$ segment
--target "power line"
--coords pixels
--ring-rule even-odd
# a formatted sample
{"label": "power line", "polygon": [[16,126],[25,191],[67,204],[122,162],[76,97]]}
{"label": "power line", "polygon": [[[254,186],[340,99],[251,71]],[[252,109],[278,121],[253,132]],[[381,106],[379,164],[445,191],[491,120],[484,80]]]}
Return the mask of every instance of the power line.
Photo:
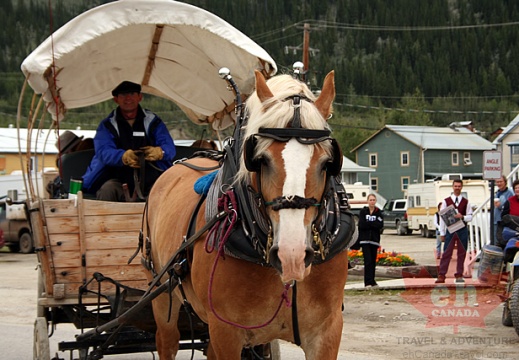
{"label": "power line", "polygon": [[348,103],[334,103],[335,106],[344,106],[348,107],[365,109],[369,110],[386,111],[412,112],[417,113],[426,113],[437,114],[435,113],[444,114],[465,114],[478,115],[507,114],[519,114],[519,110],[502,111],[502,110],[491,111],[481,110],[443,110],[421,109],[399,108],[378,106],[364,105]]}

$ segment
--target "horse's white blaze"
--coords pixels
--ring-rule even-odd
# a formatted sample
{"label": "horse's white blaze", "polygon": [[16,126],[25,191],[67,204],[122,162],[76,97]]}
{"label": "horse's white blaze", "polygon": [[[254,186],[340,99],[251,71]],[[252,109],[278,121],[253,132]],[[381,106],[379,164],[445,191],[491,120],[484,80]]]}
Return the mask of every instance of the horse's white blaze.
{"label": "horse's white blaze", "polygon": [[[298,280],[302,280],[305,275],[305,266],[304,262],[306,245],[306,239],[309,232],[304,225],[304,221],[305,209],[283,209],[279,211],[278,247],[279,246],[278,256],[282,264],[283,273],[282,276],[283,281]],[[295,139],[290,139],[282,152],[282,156],[284,163],[286,176],[283,188],[283,195],[288,197],[294,195],[305,198],[306,176],[306,172],[309,167],[312,154],[312,150],[310,146],[301,144]]]}

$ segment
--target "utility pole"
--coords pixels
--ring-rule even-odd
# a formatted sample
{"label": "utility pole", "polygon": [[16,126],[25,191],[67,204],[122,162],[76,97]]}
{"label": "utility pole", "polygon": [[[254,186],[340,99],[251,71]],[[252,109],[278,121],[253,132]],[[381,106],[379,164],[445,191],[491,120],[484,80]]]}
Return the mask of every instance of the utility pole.
{"label": "utility pole", "polygon": [[310,24],[308,23],[304,23],[304,27],[303,28],[304,32],[303,43],[303,62],[304,66],[302,80],[305,81],[307,80],[306,75],[308,71],[309,67],[309,53],[310,31]]}
{"label": "utility pole", "polygon": [[292,50],[294,55],[299,51],[302,51],[303,63],[303,70],[301,76],[301,80],[305,82],[309,81],[307,74],[310,67],[310,54],[314,55],[316,53],[320,51],[319,49],[311,48],[310,45],[310,23],[304,23],[303,28],[303,44],[298,46],[285,46],[285,53],[288,54],[289,50]]}

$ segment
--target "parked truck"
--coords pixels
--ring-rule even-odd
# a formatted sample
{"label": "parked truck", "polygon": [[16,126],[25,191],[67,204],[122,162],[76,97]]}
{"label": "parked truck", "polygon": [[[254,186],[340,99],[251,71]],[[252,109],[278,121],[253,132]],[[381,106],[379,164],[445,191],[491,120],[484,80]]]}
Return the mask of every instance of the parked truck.
{"label": "parked truck", "polygon": [[377,196],[377,202],[376,206],[382,209],[386,201],[387,200],[371,189],[369,185],[365,185],[360,182],[357,182],[353,184],[349,184],[343,183],[348,199],[351,210],[355,217],[356,221],[358,221],[359,212],[363,207],[368,206],[367,198],[368,194],[373,193]]}
{"label": "parked truck", "polygon": [[[452,194],[452,180],[437,180],[432,182],[409,184],[407,191],[407,209],[408,225],[411,231],[419,231],[423,237],[434,237],[436,231],[434,218],[438,208],[438,204]],[[474,209],[484,203],[490,196],[489,184],[487,180],[463,180],[462,196],[468,199]]]}
{"label": "parked truck", "polygon": [[25,204],[21,203],[11,203],[11,201],[6,201],[7,197],[0,198],[0,229],[3,233],[4,237],[4,245],[9,248],[11,252],[31,253],[34,249],[32,234],[30,225],[26,217]]}
{"label": "parked truck", "polygon": [[407,199],[394,199],[387,201],[383,208],[384,220],[384,230],[389,229],[396,229],[397,235],[408,235],[412,233],[412,229],[408,228],[407,205]]}

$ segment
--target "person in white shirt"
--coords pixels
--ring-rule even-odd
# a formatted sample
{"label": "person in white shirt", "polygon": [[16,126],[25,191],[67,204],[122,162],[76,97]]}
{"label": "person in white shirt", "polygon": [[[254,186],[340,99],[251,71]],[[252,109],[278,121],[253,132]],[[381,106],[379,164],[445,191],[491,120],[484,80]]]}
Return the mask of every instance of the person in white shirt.
{"label": "person in white shirt", "polygon": [[464,283],[463,272],[466,251],[468,244],[468,231],[466,223],[472,220],[472,208],[467,199],[461,196],[461,191],[463,187],[463,180],[455,179],[452,185],[453,193],[442,201],[442,210],[452,205],[457,210],[452,220],[459,220],[463,221],[463,226],[452,233],[448,230],[448,226],[440,215],[440,236],[444,244],[444,251],[441,257],[438,277],[435,283],[445,283],[446,275],[452,256],[454,245],[457,241],[457,266],[455,276],[457,283]]}

